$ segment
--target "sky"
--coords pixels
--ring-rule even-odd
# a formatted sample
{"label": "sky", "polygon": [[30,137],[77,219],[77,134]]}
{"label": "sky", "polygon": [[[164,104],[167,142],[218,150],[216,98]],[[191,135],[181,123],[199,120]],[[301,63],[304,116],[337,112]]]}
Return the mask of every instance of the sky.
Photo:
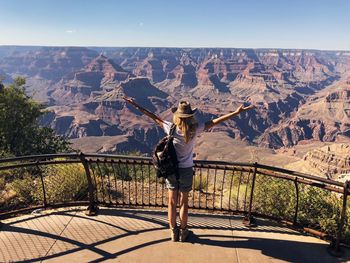
{"label": "sky", "polygon": [[40,0],[0,0],[0,45],[34,45],[57,46],[105,46],[118,47],[122,46],[163,47],[220,47],[243,48],[286,48],[336,50],[350,50],[350,0],[186,0]]}

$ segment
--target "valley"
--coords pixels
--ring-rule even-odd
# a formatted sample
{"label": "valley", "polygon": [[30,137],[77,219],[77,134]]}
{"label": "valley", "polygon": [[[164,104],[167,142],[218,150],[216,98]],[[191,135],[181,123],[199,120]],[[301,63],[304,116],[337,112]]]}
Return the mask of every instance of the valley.
{"label": "valley", "polygon": [[[164,134],[162,130],[139,112],[123,101],[122,97],[126,95],[134,98],[136,102],[165,119],[171,120],[171,108],[181,99],[189,100],[193,106],[198,108],[197,120],[205,121],[233,111],[241,104],[253,104],[255,108],[201,135],[197,142],[196,151],[197,158],[236,161],[254,161],[296,169],[326,177],[334,178],[349,171],[346,165],[344,169],[333,169],[327,174],[324,169],[315,169],[321,166],[339,166],[322,155],[312,153],[323,150],[326,145],[331,145],[332,150],[325,151],[325,155],[337,152],[345,158],[350,155],[349,151],[340,151],[350,142],[350,51],[293,50],[279,49],[189,48],[154,48],[54,47],[30,47],[0,46],[0,72],[4,83],[10,83],[15,76],[24,76],[27,80],[27,92],[46,105],[49,112],[40,122],[53,128],[57,134],[68,137],[76,148],[86,152],[117,153],[139,152],[146,155],[150,153],[157,142]],[[317,165],[323,161],[330,164]]]}

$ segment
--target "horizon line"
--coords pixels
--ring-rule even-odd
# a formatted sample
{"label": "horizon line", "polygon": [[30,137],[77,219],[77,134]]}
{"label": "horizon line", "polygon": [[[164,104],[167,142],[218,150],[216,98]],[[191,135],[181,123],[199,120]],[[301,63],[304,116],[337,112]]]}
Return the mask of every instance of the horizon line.
{"label": "horizon line", "polygon": [[41,45],[33,44],[35,45],[25,44],[0,44],[0,47],[68,47],[66,48],[73,47],[96,48],[162,48],[185,49],[246,49],[261,50],[265,49],[270,50],[303,50],[318,51],[341,52],[350,52],[350,48],[349,50],[341,49],[327,49],[307,48],[287,48],[265,47],[222,47],[216,46],[218,47],[202,46],[132,46],[134,45],[126,46],[116,46],[108,45],[104,46],[100,45]]}

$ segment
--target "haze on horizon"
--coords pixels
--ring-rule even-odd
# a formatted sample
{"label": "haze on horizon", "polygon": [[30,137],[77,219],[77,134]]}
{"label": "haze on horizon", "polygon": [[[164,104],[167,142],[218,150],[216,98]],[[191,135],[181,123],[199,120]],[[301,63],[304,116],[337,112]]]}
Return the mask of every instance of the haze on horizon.
{"label": "haze on horizon", "polygon": [[350,50],[350,34],[348,34],[350,1],[344,0],[318,0],[302,1],[272,0],[262,1],[256,0],[240,1],[224,0],[216,2],[205,0],[167,2],[159,0],[149,1],[136,0],[132,1],[115,1],[77,0],[73,1],[65,0],[57,1],[35,0],[22,1],[18,0],[0,0],[0,45],[76,46],[133,46],[156,47],[212,47],[245,48],[281,48],[335,50]]}

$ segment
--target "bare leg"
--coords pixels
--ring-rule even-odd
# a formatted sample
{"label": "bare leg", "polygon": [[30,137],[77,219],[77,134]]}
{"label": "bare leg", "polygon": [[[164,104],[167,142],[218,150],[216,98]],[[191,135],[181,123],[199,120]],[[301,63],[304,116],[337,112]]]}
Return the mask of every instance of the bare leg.
{"label": "bare leg", "polygon": [[179,213],[181,225],[181,229],[185,229],[187,227],[188,215],[188,192],[180,192],[180,213]]}
{"label": "bare leg", "polygon": [[176,213],[178,197],[178,190],[170,190],[168,191],[169,195],[168,212],[168,219],[170,228],[172,228],[172,229],[176,227],[176,221],[177,213]]}

